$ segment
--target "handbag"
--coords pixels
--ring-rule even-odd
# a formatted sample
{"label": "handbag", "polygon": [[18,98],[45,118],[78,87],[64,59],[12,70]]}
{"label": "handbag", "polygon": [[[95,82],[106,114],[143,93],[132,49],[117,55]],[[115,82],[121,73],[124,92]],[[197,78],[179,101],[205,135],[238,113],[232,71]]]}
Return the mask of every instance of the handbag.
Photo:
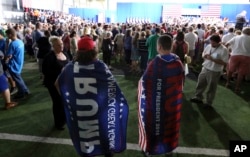
{"label": "handbag", "polygon": [[185,62],[186,64],[190,64],[192,61],[191,57],[187,55],[185,55]]}
{"label": "handbag", "polygon": [[189,64],[185,63],[185,75],[188,75],[189,74],[189,70],[188,65]]}

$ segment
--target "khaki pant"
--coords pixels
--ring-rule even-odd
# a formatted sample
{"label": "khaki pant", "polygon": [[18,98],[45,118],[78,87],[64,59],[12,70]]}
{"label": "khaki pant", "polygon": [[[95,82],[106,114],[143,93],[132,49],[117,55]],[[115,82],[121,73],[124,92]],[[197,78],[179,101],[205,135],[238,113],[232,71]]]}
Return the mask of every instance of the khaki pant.
{"label": "khaki pant", "polygon": [[195,94],[196,98],[200,99],[201,101],[203,98],[203,93],[206,89],[207,87],[206,99],[206,103],[210,105],[212,105],[216,93],[217,87],[218,82],[221,75],[221,72],[216,72],[208,70],[207,69],[203,67],[201,72],[200,73],[198,77],[198,80],[196,88],[196,92]]}

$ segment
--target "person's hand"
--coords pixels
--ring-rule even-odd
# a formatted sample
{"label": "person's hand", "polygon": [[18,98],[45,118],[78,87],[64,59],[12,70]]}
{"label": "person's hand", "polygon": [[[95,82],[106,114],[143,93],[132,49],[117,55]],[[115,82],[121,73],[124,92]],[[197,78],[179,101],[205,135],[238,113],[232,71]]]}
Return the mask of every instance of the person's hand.
{"label": "person's hand", "polygon": [[208,54],[204,55],[204,57],[205,59],[212,60],[212,58],[210,54]]}
{"label": "person's hand", "polygon": [[12,55],[8,55],[10,56],[5,57],[5,63],[8,63],[9,61],[12,57]]}

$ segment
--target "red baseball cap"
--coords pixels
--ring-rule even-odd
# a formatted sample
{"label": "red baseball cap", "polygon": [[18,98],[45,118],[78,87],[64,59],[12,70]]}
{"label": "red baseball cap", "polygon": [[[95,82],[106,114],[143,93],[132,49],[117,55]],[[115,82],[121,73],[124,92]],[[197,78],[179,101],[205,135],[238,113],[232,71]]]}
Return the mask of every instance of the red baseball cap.
{"label": "red baseball cap", "polygon": [[89,50],[93,50],[95,47],[95,43],[91,37],[87,36],[83,37],[78,41],[78,50],[88,51]]}

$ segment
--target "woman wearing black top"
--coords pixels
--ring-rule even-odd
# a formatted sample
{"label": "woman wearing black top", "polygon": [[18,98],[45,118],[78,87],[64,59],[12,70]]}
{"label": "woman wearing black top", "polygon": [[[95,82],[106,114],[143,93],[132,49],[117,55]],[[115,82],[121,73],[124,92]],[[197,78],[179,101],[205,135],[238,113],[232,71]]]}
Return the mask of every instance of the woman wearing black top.
{"label": "woman wearing black top", "polygon": [[38,54],[37,54],[39,69],[40,76],[41,80],[43,78],[42,71],[42,66],[43,60],[47,53],[48,54],[51,50],[51,46],[49,42],[50,33],[47,29],[45,32],[44,30],[44,34],[45,36],[39,38],[37,42],[36,41],[38,49]]}
{"label": "woman wearing black top", "polygon": [[42,70],[44,77],[44,83],[45,87],[47,87],[51,97],[53,105],[53,111],[54,121],[56,129],[61,130],[63,130],[66,121],[65,117],[64,108],[61,99],[61,97],[57,91],[54,84],[63,67],[69,62],[69,57],[63,51],[63,44],[62,40],[58,37],[51,37],[50,40],[53,50],[45,56],[42,66]]}
{"label": "woman wearing black top", "polygon": [[111,64],[112,47],[113,46],[111,38],[111,34],[108,32],[106,36],[106,38],[104,38],[102,43],[103,59],[104,63],[108,65],[107,66],[111,69],[110,70],[112,69],[110,64]]}

